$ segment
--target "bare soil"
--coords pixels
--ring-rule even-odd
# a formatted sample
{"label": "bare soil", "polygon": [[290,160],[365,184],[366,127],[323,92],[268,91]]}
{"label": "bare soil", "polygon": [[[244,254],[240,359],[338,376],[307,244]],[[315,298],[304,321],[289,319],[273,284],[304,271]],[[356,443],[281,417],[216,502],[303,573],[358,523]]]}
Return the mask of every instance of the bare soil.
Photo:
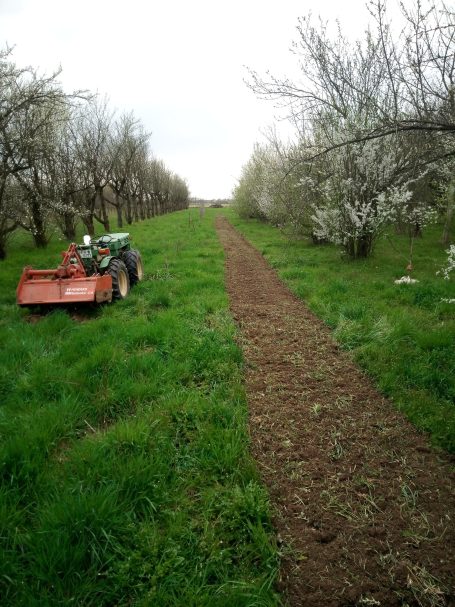
{"label": "bare soil", "polygon": [[431,448],[426,437],[418,432],[375,388],[370,380],[337,345],[328,328],[317,318],[283,284],[261,255],[224,218],[218,217],[216,226],[226,254],[226,278],[232,311],[240,330],[240,339],[246,360],[246,384],[249,407],[249,424],[253,453],[270,494],[281,557],[280,589],[287,605],[303,607],[374,606],[455,606],[455,471],[453,459]]}

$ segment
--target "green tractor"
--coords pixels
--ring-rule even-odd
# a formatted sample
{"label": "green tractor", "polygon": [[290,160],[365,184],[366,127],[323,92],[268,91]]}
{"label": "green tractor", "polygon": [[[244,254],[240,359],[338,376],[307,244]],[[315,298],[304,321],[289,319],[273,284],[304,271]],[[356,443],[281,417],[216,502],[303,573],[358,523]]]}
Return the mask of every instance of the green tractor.
{"label": "green tractor", "polygon": [[54,270],[36,270],[31,267],[25,267],[17,289],[17,303],[22,306],[30,306],[41,304],[92,302],[100,303],[123,299],[128,295],[130,288],[143,279],[143,263],[139,251],[131,248],[131,239],[129,233],[110,233],[93,240],[88,235],[84,237],[84,244],[78,245],[72,242],[67,251],[62,252],[63,262]]}
{"label": "green tractor", "polygon": [[98,273],[112,276],[112,299],[123,299],[128,295],[130,288],[143,279],[143,263],[139,251],[131,248],[131,239],[129,233],[110,233],[92,241],[88,236],[84,236],[84,245],[77,245],[77,250],[83,263],[86,273],[90,276]]}

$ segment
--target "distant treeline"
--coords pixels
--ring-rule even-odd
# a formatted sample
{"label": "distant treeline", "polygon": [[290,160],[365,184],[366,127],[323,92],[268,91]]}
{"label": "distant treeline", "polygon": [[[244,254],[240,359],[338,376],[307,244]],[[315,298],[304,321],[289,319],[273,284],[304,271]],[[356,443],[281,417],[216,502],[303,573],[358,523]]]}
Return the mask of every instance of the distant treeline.
{"label": "distant treeline", "polygon": [[190,198],[189,201],[190,206],[204,206],[208,207],[212,206],[221,207],[229,205],[232,203],[232,199],[224,198],[226,199],[210,199],[194,198]]}
{"label": "distant treeline", "polygon": [[11,60],[11,49],[0,51],[0,259],[5,258],[8,238],[18,227],[28,231],[33,237],[36,246],[45,247],[57,227],[67,239],[75,239],[77,222],[82,221],[88,233],[95,234],[95,221],[106,231],[110,231],[109,206],[116,210],[118,226],[187,207],[189,193],[186,181],[168,169],[162,161],[154,157],[150,148],[150,135],[132,112],[116,116],[106,101],[85,91],[65,93],[57,79],[59,71],[49,76],[39,74],[33,67],[20,68]]}

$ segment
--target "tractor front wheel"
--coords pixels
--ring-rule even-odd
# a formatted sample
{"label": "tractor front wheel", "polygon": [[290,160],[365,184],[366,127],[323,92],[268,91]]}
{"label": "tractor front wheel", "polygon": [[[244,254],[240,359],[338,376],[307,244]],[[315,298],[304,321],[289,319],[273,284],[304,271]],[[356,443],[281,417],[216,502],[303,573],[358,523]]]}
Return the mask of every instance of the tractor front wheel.
{"label": "tractor front wheel", "polygon": [[114,300],[119,300],[124,299],[127,297],[130,290],[130,281],[127,268],[124,262],[117,258],[115,258],[110,261],[105,273],[110,275],[112,278],[112,296]]}
{"label": "tractor front wheel", "polygon": [[143,264],[141,256],[138,250],[128,250],[123,255],[123,260],[128,271],[131,286],[133,286],[138,282],[142,280],[144,275]]}

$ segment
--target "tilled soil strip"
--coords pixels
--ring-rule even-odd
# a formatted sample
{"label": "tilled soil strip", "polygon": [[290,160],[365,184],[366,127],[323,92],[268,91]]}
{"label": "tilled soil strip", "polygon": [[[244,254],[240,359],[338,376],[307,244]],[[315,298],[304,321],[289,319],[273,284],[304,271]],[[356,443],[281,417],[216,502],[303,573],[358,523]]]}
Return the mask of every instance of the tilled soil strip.
{"label": "tilled soil strip", "polygon": [[337,345],[326,326],[309,311],[281,282],[263,258],[224,218],[218,217],[216,225],[226,256],[226,280],[233,314],[240,328],[240,337],[247,363],[246,380],[252,450],[271,497],[282,558],[280,586],[289,605],[303,607],[368,606],[455,606],[455,473],[449,459],[430,448],[426,439],[374,388],[369,380]]}

